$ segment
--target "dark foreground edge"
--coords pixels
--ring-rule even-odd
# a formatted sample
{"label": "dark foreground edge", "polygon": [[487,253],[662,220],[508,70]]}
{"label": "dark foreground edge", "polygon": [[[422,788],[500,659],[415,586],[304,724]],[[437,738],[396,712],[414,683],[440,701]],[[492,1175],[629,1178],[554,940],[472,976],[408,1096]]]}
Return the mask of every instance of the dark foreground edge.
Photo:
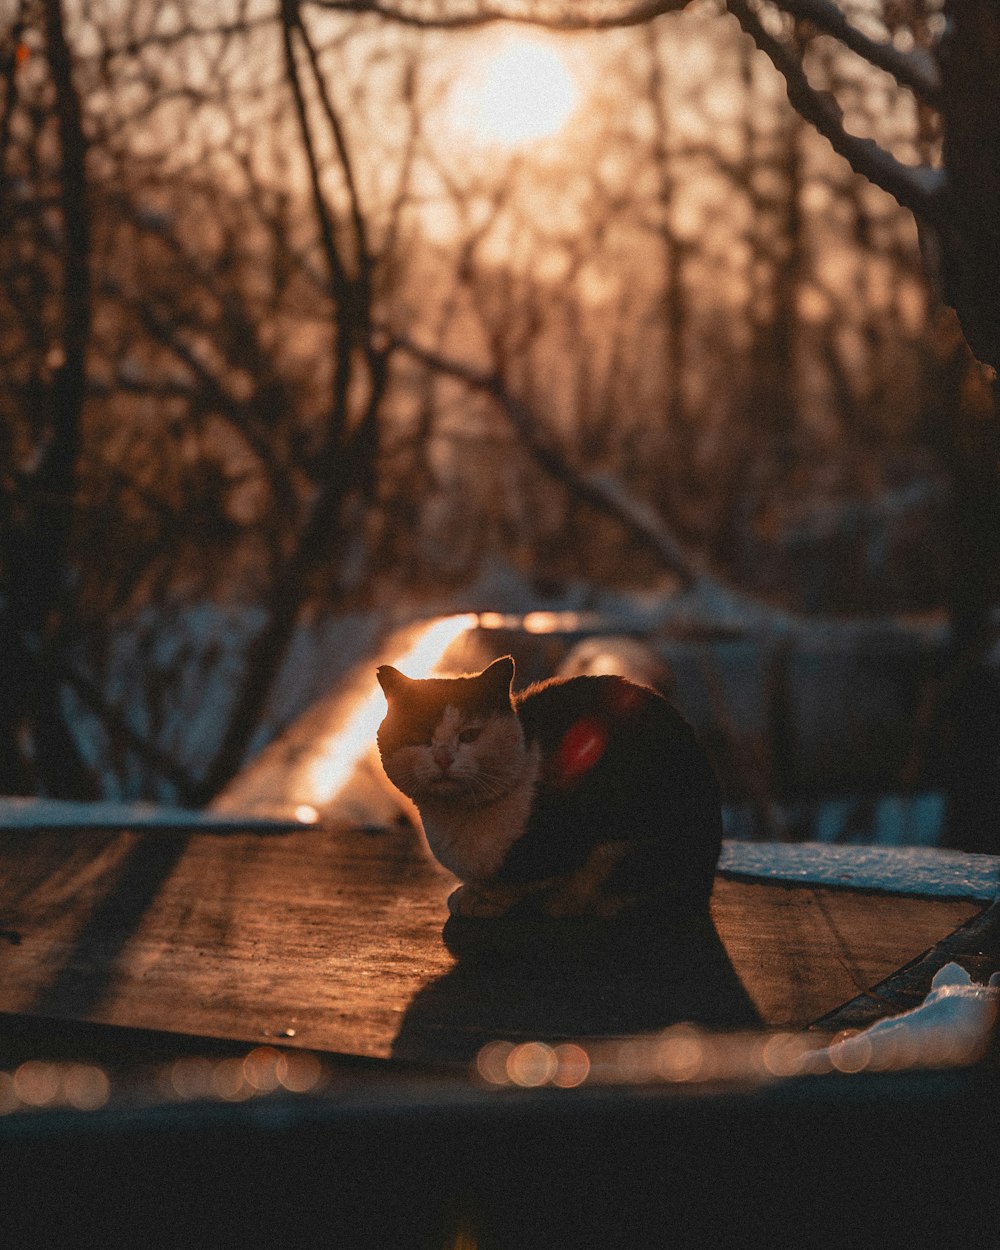
{"label": "dark foreground edge", "polygon": [[[954,1070],[812,1077],[746,1085],[581,1087],[573,1090],[486,1088],[464,1074],[387,1062],[326,1058],[328,1078],[321,1094],[276,1093],[241,1104],[212,1100],[178,1102],[149,1096],[149,1074],[190,1055],[240,1056],[245,1044],[10,1016],[0,1018],[5,1062],[43,1053],[53,1060],[118,1058],[108,1069],[119,1093],[97,1111],[52,1110],[0,1116],[0,1246],[432,1247],[436,1250],[641,1247],[989,1247],[1000,1244],[1000,1192],[995,1175],[1000,1143],[1000,1067],[995,1049],[975,1066]],[[856,1026],[919,1001],[938,967],[954,957],[982,979],[1000,959],[1000,913],[994,904],[878,987],[817,1023],[825,1029]]]}
{"label": "dark foreground edge", "polygon": [[442,1247],[994,1246],[1000,1210],[994,1167],[1000,1142],[997,1071],[986,1065],[971,1070],[801,1079],[750,1089],[607,1089],[500,1091],[396,1081],[345,1083],[319,1097],[281,1097],[239,1105],[211,1103],[8,1117],[0,1127],[0,1244],[7,1246],[218,1246]]}

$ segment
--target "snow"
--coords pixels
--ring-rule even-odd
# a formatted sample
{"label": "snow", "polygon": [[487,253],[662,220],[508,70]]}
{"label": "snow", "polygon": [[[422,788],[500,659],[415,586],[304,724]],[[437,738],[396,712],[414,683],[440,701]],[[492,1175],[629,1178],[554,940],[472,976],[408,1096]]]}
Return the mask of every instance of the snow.
{"label": "snow", "polygon": [[851,798],[829,801],[820,805],[816,813],[815,834],[818,842],[843,843],[852,841],[851,831],[859,816],[869,822],[867,841],[883,845],[934,846],[940,841],[947,815],[947,798],[941,791],[905,795],[891,794],[879,796],[876,801],[866,803],[865,799]]}
{"label": "snow", "polygon": [[[110,638],[102,672],[88,674],[138,737],[149,741],[196,779],[217,749],[242,675],[246,650],[265,622],[260,609],[203,603],[145,610],[118,623]],[[247,754],[253,755],[342,678],[349,668],[374,649],[386,626],[370,613],[347,613],[304,620],[296,631]],[[71,686],[63,694],[81,753],[101,779],[103,792],[111,799],[125,801],[144,791],[167,803],[176,800],[176,791],[170,781],[149,778],[147,766],[129,751],[114,759],[106,729]],[[79,668],[86,673],[88,665],[81,654]]]}
{"label": "snow", "polygon": [[84,802],[50,799],[0,797],[0,829],[32,830],[81,828],[109,830],[189,830],[193,832],[282,832],[300,828],[316,823],[316,810],[306,805],[280,811],[255,810],[244,812],[225,812],[201,811],[148,803],[123,803],[111,801]]}
{"label": "snow", "polygon": [[895,847],[856,845],[834,845],[815,842],[793,843],[772,843],[725,840],[718,867],[727,875],[756,880],[875,890],[892,893],[986,900],[997,898],[1000,857],[924,847]]}
{"label": "snow", "polygon": [[[755,735],[764,730],[753,710],[766,707],[764,681],[775,647],[792,646],[790,664],[801,647],[851,653],[905,645],[920,652],[941,646],[940,623],[804,620],[761,604],[707,578],[681,593],[667,574],[643,589],[599,587],[574,579],[546,593],[530,576],[498,556],[483,560],[475,580],[430,598],[402,592],[384,596],[383,610],[308,614],[296,632],[247,755],[252,756],[327,692],[395,630],[420,618],[472,610],[492,613],[499,624],[514,628],[551,613],[554,624],[571,614],[570,632],[645,636],[662,661],[682,676],[695,666],[711,665],[737,732]],[[106,648],[97,660],[83,642],[72,661],[123,718],[129,730],[197,780],[218,747],[241,678],[247,648],[265,621],[259,608],[230,604],[188,604],[170,601],[122,618],[112,625]],[[142,796],[176,803],[176,787],[111,736],[79,693],[69,687],[63,695],[82,755],[98,774],[106,798],[126,800]],[[698,705],[688,714],[693,723],[716,722],[718,710],[689,679],[682,693]],[[810,752],[815,731],[810,685],[793,710]],[[819,674],[827,695],[855,676],[853,669]],[[831,719],[841,718],[840,704],[822,719],[824,734]],[[874,693],[895,708],[882,684]]]}
{"label": "snow", "polygon": [[[989,901],[998,896],[1000,857],[943,850],[938,848],[752,842],[725,840],[718,868],[728,876],[771,883],[808,884],[896,893]],[[67,828],[155,830],[172,829],[213,832],[244,830],[277,831],[307,827],[317,821],[317,812],[311,805],[251,807],[243,811],[194,810],[152,803],[84,802],[39,798],[4,798],[0,798],[0,828],[21,830]]]}
{"label": "snow", "polygon": [[922,1004],[902,1014],[881,1019],[859,1033],[802,1056],[802,1071],[823,1072],[831,1067],[839,1071],[883,1070],[908,1066],[938,1066],[965,1063],[980,1057],[989,1041],[1000,1003],[1000,973],[993,974],[988,985],[973,983],[970,974],[956,963],[949,963],[938,971]]}

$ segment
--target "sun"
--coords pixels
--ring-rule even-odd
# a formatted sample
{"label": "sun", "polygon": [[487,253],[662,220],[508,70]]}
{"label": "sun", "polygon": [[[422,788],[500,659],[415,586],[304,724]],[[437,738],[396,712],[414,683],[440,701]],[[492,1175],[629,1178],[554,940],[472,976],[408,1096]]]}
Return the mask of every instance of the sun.
{"label": "sun", "polygon": [[509,35],[475,67],[460,77],[452,96],[452,120],[456,128],[483,144],[516,148],[555,135],[567,122],[578,102],[578,87],[564,58],[553,42],[530,36]]}

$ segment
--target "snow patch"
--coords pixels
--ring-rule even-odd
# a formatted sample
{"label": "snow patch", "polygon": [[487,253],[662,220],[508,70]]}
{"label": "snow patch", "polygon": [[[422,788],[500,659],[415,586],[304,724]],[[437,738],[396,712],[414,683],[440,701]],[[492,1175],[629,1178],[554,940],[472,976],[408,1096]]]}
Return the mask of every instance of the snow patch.
{"label": "snow patch", "polygon": [[902,1014],[881,1019],[862,1031],[804,1056],[803,1072],[828,1070],[827,1064],[842,1073],[916,1066],[947,1066],[970,1062],[981,1056],[990,1039],[1000,1003],[1000,973],[994,973],[987,985],[973,983],[970,974],[956,963],[947,963],[933,978],[930,991],[919,1006]]}
{"label": "snow patch", "polygon": [[864,889],[891,893],[971,898],[986,901],[997,898],[1000,879],[1000,857],[924,847],[897,847],[827,844],[814,842],[796,843],[725,841],[718,868],[727,875],[756,880]]}
{"label": "snow patch", "polygon": [[0,830],[86,829],[95,830],[189,830],[193,832],[282,832],[309,826],[319,819],[314,808],[304,805],[291,809],[271,811],[258,808],[252,811],[219,813],[146,803],[123,803],[111,801],[81,802],[67,800],[0,797]]}

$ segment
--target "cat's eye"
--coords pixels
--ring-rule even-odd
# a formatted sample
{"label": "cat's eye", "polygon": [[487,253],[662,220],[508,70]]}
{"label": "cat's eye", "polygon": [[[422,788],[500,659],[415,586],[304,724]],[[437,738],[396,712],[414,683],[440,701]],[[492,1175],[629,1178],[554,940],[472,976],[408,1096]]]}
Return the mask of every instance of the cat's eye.
{"label": "cat's eye", "polygon": [[479,736],[481,732],[481,726],[470,726],[459,732],[458,737],[459,742],[464,743],[470,743],[476,740]]}

